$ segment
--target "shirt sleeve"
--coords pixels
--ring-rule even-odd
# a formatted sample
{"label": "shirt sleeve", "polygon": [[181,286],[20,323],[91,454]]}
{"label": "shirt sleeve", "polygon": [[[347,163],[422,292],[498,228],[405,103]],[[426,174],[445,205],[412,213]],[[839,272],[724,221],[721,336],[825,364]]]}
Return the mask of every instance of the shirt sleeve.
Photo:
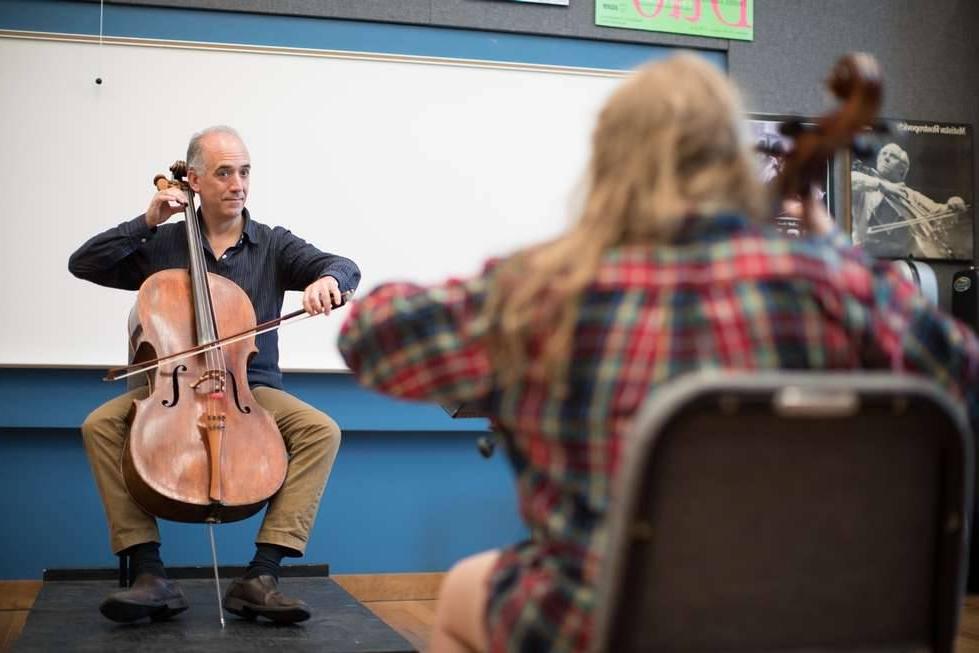
{"label": "shirt sleeve", "polygon": [[934,200],[922,193],[909,187],[902,183],[895,194],[905,205],[911,214],[911,217],[923,217],[927,215],[937,213],[947,209],[947,205]]}
{"label": "shirt sleeve", "polygon": [[858,308],[859,293],[848,294],[844,302],[845,316],[851,326],[858,326],[862,331],[862,341],[867,344],[863,357],[866,367],[885,367],[895,371],[920,375],[935,381],[951,395],[964,404],[973,432],[979,434],[979,339],[970,327],[949,315],[926,298],[916,285],[904,278],[892,262],[884,260],[871,261],[858,249],[850,254],[860,258],[869,271],[869,302]]}
{"label": "shirt sleeve", "polygon": [[337,281],[341,292],[356,289],[360,282],[361,274],[358,266],[351,260],[342,256],[326,253],[284,228],[276,227],[274,231],[277,240],[276,249],[277,263],[285,281],[287,290],[303,291],[309,284],[324,276],[333,276]]}
{"label": "shirt sleeve", "polygon": [[861,363],[864,368],[888,369],[924,376],[935,381],[953,396],[964,403],[974,434],[979,432],[979,339],[969,327],[951,316],[925,298],[916,285],[906,279],[891,261],[871,258],[861,247],[851,245],[838,229],[820,238],[840,257],[831,263],[837,271],[837,291],[830,297],[823,297],[823,304],[846,328],[855,342],[861,342]]}
{"label": "shirt sleeve", "polygon": [[880,185],[879,179],[858,171],[851,171],[851,190],[864,192],[869,191],[874,191],[879,189]]}
{"label": "shirt sleeve", "polygon": [[480,317],[486,294],[488,281],[486,275],[465,281],[453,280],[438,286],[427,288],[407,283],[393,283],[380,286],[363,299],[355,301],[340,333],[339,348],[346,362],[362,384],[388,394],[402,398],[443,402],[463,402],[485,398],[492,387],[491,366],[484,342],[486,323]]}
{"label": "shirt sleeve", "polygon": [[141,215],[131,220],[122,223],[91,238],[70,256],[68,267],[70,272],[77,277],[100,285],[127,290],[137,290],[146,277],[147,272],[136,254],[150,243],[157,231],[146,224],[145,215]]}

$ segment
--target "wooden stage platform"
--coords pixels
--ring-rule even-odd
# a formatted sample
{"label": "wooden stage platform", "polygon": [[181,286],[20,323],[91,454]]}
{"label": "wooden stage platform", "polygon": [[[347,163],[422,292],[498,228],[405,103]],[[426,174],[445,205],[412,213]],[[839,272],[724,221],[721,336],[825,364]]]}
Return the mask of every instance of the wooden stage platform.
{"label": "wooden stage platform", "polygon": [[[437,573],[418,573],[414,574],[378,574],[336,575],[331,578],[387,624],[408,640],[421,653],[427,653],[430,630],[434,624],[437,589],[445,574]],[[0,581],[0,653],[12,651],[42,585],[40,580],[16,580],[12,581]],[[979,653],[979,594],[966,598],[960,621],[956,650],[960,653]],[[103,619],[96,611],[92,618]]]}
{"label": "wooden stage platform", "polygon": [[[443,573],[358,575],[329,578],[282,578],[283,592],[303,598],[315,609],[314,618],[303,624],[279,627],[264,621],[247,622],[225,612],[226,626],[223,632],[219,622],[213,581],[202,579],[180,579],[192,608],[167,623],[124,625],[111,623],[98,614],[97,606],[107,594],[117,589],[117,583],[108,580],[34,581],[0,581],[0,651],[72,650],[87,651],[136,650],[147,653],[177,648],[190,651],[246,651],[266,649],[394,653],[424,650],[434,618],[434,601]],[[231,580],[222,578],[223,588]]]}

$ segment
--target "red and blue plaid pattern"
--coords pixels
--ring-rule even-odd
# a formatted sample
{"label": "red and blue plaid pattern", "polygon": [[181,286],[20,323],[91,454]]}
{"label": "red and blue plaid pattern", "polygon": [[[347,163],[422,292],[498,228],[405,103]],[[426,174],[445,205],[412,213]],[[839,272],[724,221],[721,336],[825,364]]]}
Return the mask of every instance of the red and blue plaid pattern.
{"label": "red and blue plaid pattern", "polygon": [[[397,397],[450,403],[480,401],[505,437],[517,480],[521,513],[531,532],[531,540],[505,550],[492,577],[487,619],[492,651],[584,651],[588,646],[596,580],[605,543],[604,519],[610,505],[610,490],[631,418],[651,392],[682,373],[707,368],[750,370],[887,368],[927,375],[967,402],[974,429],[979,422],[979,342],[969,329],[933,308],[890,262],[873,263],[838,234],[829,239],[788,240],[734,216],[688,219],[674,241],[665,246],[629,246],[610,251],[583,296],[568,371],[568,392],[562,395],[543,382],[527,378],[509,387],[499,387],[483,343],[488,324],[479,316],[495,268],[491,264],[480,277],[426,288],[400,283],[384,285],[354,305],[340,336],[340,349],[361,383]],[[548,325],[541,323],[539,337],[546,338]]]}

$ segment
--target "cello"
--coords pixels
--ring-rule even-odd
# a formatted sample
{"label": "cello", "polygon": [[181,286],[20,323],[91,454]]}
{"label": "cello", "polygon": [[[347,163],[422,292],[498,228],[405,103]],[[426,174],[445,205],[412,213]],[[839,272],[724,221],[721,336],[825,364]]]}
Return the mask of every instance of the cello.
{"label": "cello", "polygon": [[[252,335],[155,368],[148,372],[149,397],[134,402],[130,434],[123,449],[122,473],[132,498],[149,513],[168,520],[211,524],[245,519],[261,509],[283,484],[288,463],[284,442],[272,416],[257,403],[247,383],[247,361],[257,349]],[[164,270],[151,275],[140,288],[130,320],[131,345],[135,362],[159,358],[217,342],[221,333],[237,333],[256,328],[255,311],[246,293],[231,280],[206,271],[203,238],[194,203],[194,194],[185,180],[187,165],[180,160],[171,166],[172,181],[158,175],[153,184],[179,187],[188,197],[185,213],[190,268]]]}
{"label": "cello", "polygon": [[[826,83],[829,91],[842,103],[836,110],[817,119],[814,125],[806,125],[796,121],[784,123],[781,132],[794,140],[789,151],[761,148],[764,153],[782,160],[780,172],[769,185],[772,214],[778,216],[777,206],[786,199],[802,198],[803,216],[812,216],[813,210],[812,183],[821,178],[825,178],[827,164],[838,151],[852,149],[854,138],[865,130],[873,128],[882,102],[883,90],[879,65],[872,55],[865,53],[851,53],[838,60],[832,69]],[[846,210],[849,211],[849,191],[845,191]]]}

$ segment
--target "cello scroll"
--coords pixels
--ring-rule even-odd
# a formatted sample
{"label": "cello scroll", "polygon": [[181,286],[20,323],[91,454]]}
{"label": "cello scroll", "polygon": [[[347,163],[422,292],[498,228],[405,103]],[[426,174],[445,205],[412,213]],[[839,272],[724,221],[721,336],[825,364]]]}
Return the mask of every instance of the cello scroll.
{"label": "cello scroll", "polygon": [[882,102],[883,92],[880,68],[873,56],[865,53],[851,53],[841,58],[834,66],[827,81],[828,88],[840,102],[837,108],[809,124],[794,121],[783,125],[781,133],[794,139],[789,151],[765,150],[766,154],[778,157],[781,162],[780,171],[770,185],[772,207],[778,206],[785,200],[802,198],[803,224],[809,224],[814,210],[811,190],[815,182],[826,177],[828,163],[837,151],[850,147],[855,137],[872,126],[877,117]]}

